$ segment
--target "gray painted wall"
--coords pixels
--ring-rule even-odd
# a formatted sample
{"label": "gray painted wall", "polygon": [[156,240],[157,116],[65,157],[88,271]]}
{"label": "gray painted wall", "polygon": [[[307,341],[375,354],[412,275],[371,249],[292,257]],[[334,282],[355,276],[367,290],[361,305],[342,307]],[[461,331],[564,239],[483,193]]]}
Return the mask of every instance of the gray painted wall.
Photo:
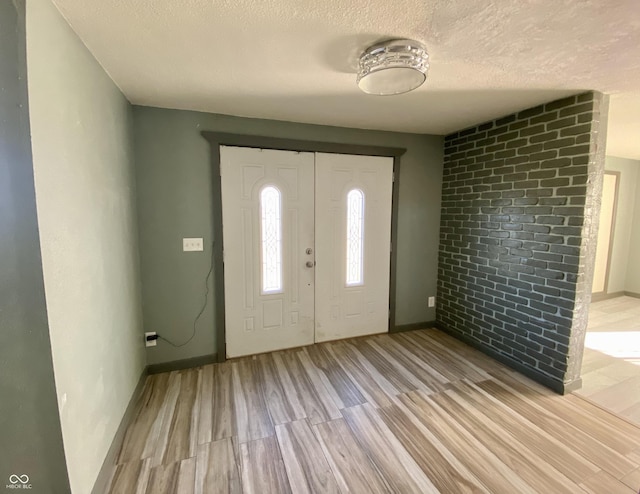
{"label": "gray painted wall", "polygon": [[27,46],[33,158],[45,288],[58,398],[67,463],[72,491],[77,494],[90,492],[145,365],[142,325],[133,162],[131,106],[49,0],[38,0],[27,3]]}
{"label": "gray painted wall", "polygon": [[[204,293],[204,281],[211,262],[212,226],[211,186],[209,145],[199,134],[203,130],[286,138],[407,148],[401,167],[398,236],[398,253],[396,325],[435,320],[435,310],[427,308],[427,297],[436,292],[438,235],[439,228],[443,142],[442,137],[351,129],[244,118],[212,114],[134,106],[134,135],[137,178],[143,307],[145,331],[155,331],[177,343],[183,343],[191,335],[193,321],[202,304]],[[195,338],[182,348],[174,348],[160,340],[157,347],[148,349],[148,363],[153,364],[211,354],[217,351],[214,340],[213,301],[211,297]],[[192,236],[205,238],[206,252],[182,253],[182,238]]]}
{"label": "gray painted wall", "polygon": [[9,483],[10,475],[28,475],[32,493],[68,493],[69,489],[55,389],[43,280],[34,189],[26,80],[25,11],[25,0],[0,1],[0,135],[0,489]]}
{"label": "gray painted wall", "polygon": [[[635,214],[637,189],[640,176],[640,162],[635,160],[617,157],[607,156],[605,163],[605,171],[619,171],[618,198],[611,255],[609,277],[607,293],[613,293],[627,291],[632,291],[629,285],[633,285],[635,265],[639,265],[631,253],[639,253],[640,239],[635,251],[631,249],[631,239],[635,228],[640,234],[640,215]],[[640,278],[635,285],[640,285]],[[640,272],[636,273],[640,276]]]}

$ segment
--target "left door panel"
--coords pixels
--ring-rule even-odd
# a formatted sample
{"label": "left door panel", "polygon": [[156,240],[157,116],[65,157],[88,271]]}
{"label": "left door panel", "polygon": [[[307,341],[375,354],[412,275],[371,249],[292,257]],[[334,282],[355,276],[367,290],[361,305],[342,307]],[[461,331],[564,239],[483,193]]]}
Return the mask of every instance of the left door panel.
{"label": "left door panel", "polygon": [[283,151],[220,146],[223,217],[226,353],[229,358],[312,344],[314,340],[314,154]]}

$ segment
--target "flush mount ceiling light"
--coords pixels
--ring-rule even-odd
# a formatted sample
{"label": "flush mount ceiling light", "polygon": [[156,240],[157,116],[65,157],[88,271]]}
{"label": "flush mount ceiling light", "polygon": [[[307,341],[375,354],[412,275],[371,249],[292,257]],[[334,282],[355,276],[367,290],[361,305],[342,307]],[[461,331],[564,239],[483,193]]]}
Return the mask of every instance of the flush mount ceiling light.
{"label": "flush mount ceiling light", "polygon": [[360,58],[357,79],[358,86],[364,93],[379,95],[393,95],[405,93],[415,89],[424,83],[429,66],[426,48],[419,42],[407,39],[392,39],[372,45],[364,51]]}

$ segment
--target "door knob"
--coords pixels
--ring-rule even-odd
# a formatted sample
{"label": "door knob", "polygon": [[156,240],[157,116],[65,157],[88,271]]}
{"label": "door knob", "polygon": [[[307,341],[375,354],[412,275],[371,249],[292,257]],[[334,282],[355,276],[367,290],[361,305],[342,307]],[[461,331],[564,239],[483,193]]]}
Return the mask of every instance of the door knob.
{"label": "door knob", "polygon": [[306,263],[306,267],[311,268],[314,266],[314,262],[312,261],[307,261]]}

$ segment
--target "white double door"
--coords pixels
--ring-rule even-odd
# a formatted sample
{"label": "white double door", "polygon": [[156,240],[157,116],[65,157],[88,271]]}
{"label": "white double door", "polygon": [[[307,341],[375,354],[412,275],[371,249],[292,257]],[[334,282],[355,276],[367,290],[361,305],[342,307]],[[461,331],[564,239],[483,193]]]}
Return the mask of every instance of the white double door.
{"label": "white double door", "polygon": [[393,158],[270,150],[220,146],[223,217],[226,351],[228,357],[237,357],[320,342],[388,331],[391,215]]}

